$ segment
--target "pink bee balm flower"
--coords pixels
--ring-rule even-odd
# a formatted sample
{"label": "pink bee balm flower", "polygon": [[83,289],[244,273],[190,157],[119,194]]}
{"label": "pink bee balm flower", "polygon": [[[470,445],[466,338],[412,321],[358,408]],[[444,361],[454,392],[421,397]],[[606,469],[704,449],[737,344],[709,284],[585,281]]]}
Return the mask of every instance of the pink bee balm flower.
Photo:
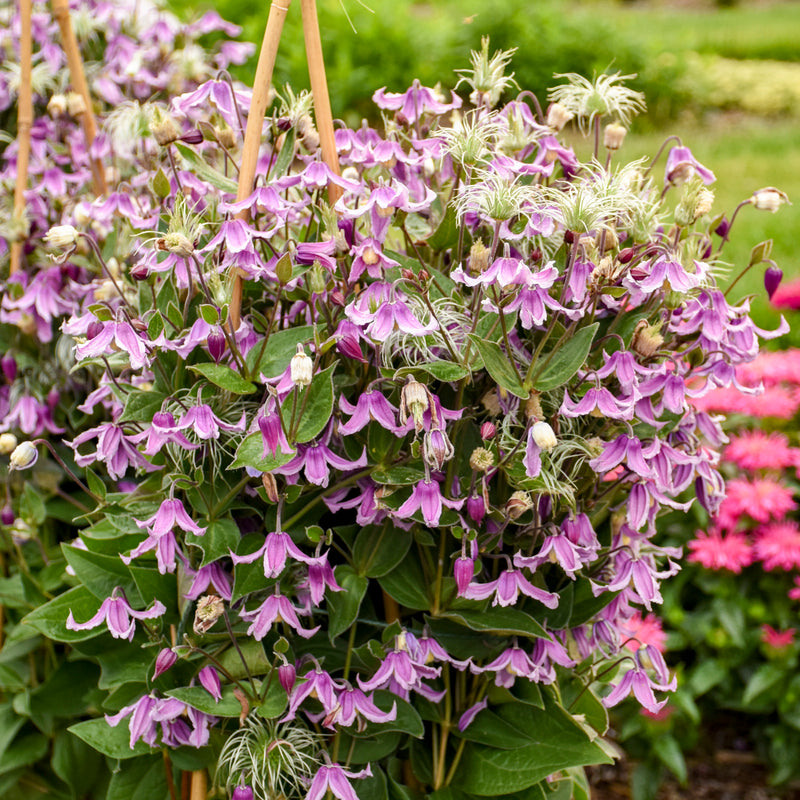
{"label": "pink bee balm flower", "polygon": [[727,495],[720,508],[719,515],[719,523],[722,528],[733,529],[744,514],[757,522],[764,523],[771,519],[781,519],[797,507],[791,488],[783,484],[778,478],[758,478],[751,480],[739,478],[727,483]]}
{"label": "pink bee balm flower", "polygon": [[762,561],[766,570],[781,569],[785,570],[800,569],[800,527],[795,520],[782,520],[772,522],[758,529],[753,549],[755,558]]}
{"label": "pink bee balm flower", "polygon": [[791,628],[782,631],[778,631],[767,624],[763,624],[761,630],[761,640],[768,647],[778,651],[788,648],[794,641],[794,636],[797,629]]}
{"label": "pink bee balm flower", "polygon": [[724,569],[738,574],[753,562],[753,551],[745,534],[741,532],[729,532],[724,537],[718,528],[714,528],[710,532],[698,531],[694,540],[688,542],[688,547],[692,551],[688,558],[690,562],[700,563],[705,569],[719,570]]}
{"label": "pink bee balm flower", "polygon": [[755,470],[764,469],[775,470],[787,467],[793,467],[800,463],[800,451],[789,446],[788,438],[784,434],[777,432],[768,433],[758,430],[744,432],[737,436],[732,437],[730,443],[723,453],[723,459],[732,462],[742,469],[747,470]]}
{"label": "pink bee balm flower", "polygon": [[782,283],[774,292],[770,298],[772,305],[778,308],[800,309],[800,279],[794,280]]}
{"label": "pink bee balm flower", "polygon": [[651,613],[643,617],[640,611],[636,611],[621,627],[622,633],[629,637],[624,646],[630,651],[635,652],[644,645],[649,645],[657,649],[660,653],[664,653],[666,648],[666,635],[663,630],[661,620]]}
{"label": "pink bee balm flower", "polygon": [[113,591],[111,596],[103,601],[97,613],[90,619],[83,623],[77,623],[70,609],[66,623],[67,630],[79,631],[90,630],[105,622],[111,635],[115,638],[132,640],[135,632],[135,622],[132,618],[141,620],[157,618],[165,613],[166,607],[157,599],[149,609],[142,611],[135,611],[127,601],[121,589],[117,586]]}

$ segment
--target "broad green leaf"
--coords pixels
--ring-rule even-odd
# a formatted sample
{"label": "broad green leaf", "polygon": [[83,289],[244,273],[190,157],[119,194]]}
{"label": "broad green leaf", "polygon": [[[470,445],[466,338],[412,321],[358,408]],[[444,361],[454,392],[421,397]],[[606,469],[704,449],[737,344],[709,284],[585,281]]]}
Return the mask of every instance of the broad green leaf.
{"label": "broad green leaf", "polygon": [[353,547],[353,561],[357,572],[370,578],[382,577],[396,567],[405,557],[413,540],[410,533],[389,524],[384,524],[380,526],[366,526],[359,531]]}
{"label": "broad green leaf", "polygon": [[121,764],[119,769],[112,774],[105,800],[164,800],[169,796],[163,757],[159,755],[143,757]]}
{"label": "broad green leaf", "polygon": [[516,635],[531,638],[550,638],[544,628],[526,613],[518,609],[509,607],[490,607],[483,611],[461,610],[451,610],[443,612],[440,616],[460,623],[475,631],[489,633],[500,636]]}
{"label": "broad green leaf", "polygon": [[280,451],[274,456],[267,449],[267,455],[263,458],[264,446],[264,440],[259,430],[245,437],[237,448],[234,460],[228,469],[235,469],[249,466],[263,472],[269,472],[289,462],[297,453],[293,452],[287,454]]}
{"label": "broad green leaf", "polygon": [[469,338],[480,355],[486,369],[499,386],[519,398],[527,399],[528,393],[523,387],[522,383],[513,368],[509,360],[509,356],[494,342],[485,340],[474,334],[470,334]]}
{"label": "broad green leaf", "polygon": [[340,635],[352,625],[358,615],[360,607],[368,586],[368,579],[355,572],[350,566],[345,564],[336,566],[335,571],[337,583],[345,590],[341,592],[335,592],[329,589],[326,594],[329,617],[328,635],[331,641]]}
{"label": "broad green leaf", "polygon": [[0,705],[0,763],[6,750],[14,739],[17,732],[22,726],[26,720],[23,717],[16,715],[10,702]]}
{"label": "broad green leaf", "polygon": [[102,771],[104,766],[103,757],[86,743],[66,730],[62,730],[56,735],[53,746],[52,766],[55,773],[69,786],[76,796],[81,797],[88,795],[93,787],[102,777]]}
{"label": "broad green leaf", "polygon": [[729,671],[727,667],[721,662],[715,659],[706,659],[693,671],[688,681],[688,685],[693,695],[697,697],[705,693],[728,677]]}
{"label": "broad green leaf", "polygon": [[784,665],[767,663],[760,666],[753,674],[749,680],[745,689],[742,699],[742,703],[746,706],[752,703],[761,695],[770,689],[786,676],[786,669]]}
{"label": "broad green leaf", "polygon": [[245,379],[238,373],[226,365],[220,364],[205,363],[190,366],[189,370],[199,374],[215,385],[222,389],[238,395],[246,395],[257,391],[256,385]]}
{"label": "broad green leaf", "polygon": [[137,590],[129,569],[122,561],[119,556],[104,555],[68,545],[62,544],[62,550],[69,564],[82,584],[97,598],[102,601],[111,595],[114,588],[119,587],[124,590],[129,601],[135,603],[139,598]]}
{"label": "broad green leaf", "polygon": [[357,787],[358,791],[357,793],[359,800],[388,800],[388,790],[386,776],[382,769],[376,765],[371,765],[372,776],[359,780]]}
{"label": "broad green leaf", "polygon": [[230,519],[219,519],[209,523],[205,532],[202,536],[189,533],[185,534],[185,543],[199,548],[203,551],[202,567],[228,555],[231,551],[235,552],[241,536],[237,523]]}
{"label": "broad green leaf", "polygon": [[519,733],[516,728],[506,722],[491,710],[485,709],[476,716],[471,724],[462,732],[453,731],[454,735],[467,740],[502,750],[515,749],[520,746]]}
{"label": "broad green leaf", "polygon": [[[330,419],[333,408],[333,373],[338,363],[334,363],[326,369],[313,376],[311,384],[304,389],[297,402],[297,413],[301,414],[294,439],[298,443],[307,443],[321,432]],[[291,403],[286,402],[281,409],[285,425],[288,429],[291,420]]]}
{"label": "broad green leaf", "polygon": [[295,152],[295,145],[296,131],[295,127],[291,127],[286,133],[280,150],[277,157],[273,174],[276,177],[281,177],[286,174],[292,162]]}
{"label": "broad green leaf", "polygon": [[274,719],[283,715],[285,709],[288,702],[288,696],[285,690],[277,679],[277,675],[273,675],[266,695],[264,699],[257,709],[258,715],[266,719]]}
{"label": "broad green leaf", "polygon": [[429,602],[426,592],[427,581],[418,558],[414,552],[410,551],[407,557],[394,569],[379,579],[380,587],[402,605],[414,610],[423,610],[429,608]]}
{"label": "broad green leaf", "polygon": [[687,779],[687,766],[680,746],[677,740],[670,734],[663,734],[655,738],[653,745],[654,752],[658,758],[678,779],[681,785],[686,785]]}
{"label": "broad green leaf", "polygon": [[89,706],[102,700],[102,693],[98,692],[97,683],[100,671],[96,665],[84,660],[78,661],[63,661],[44,683],[30,693],[30,711],[32,715],[60,717],[78,717],[85,714]]}
{"label": "broad green leaf", "polygon": [[558,770],[598,763],[612,763],[600,746],[590,741],[583,728],[562,708],[550,699],[544,710],[531,706],[511,703],[501,706],[496,713],[506,722],[517,729],[520,746],[516,749],[500,749],[472,743],[467,745],[462,758],[462,766],[453,784],[478,796],[495,796],[517,792],[532,786]]}
{"label": "broad green leaf", "polygon": [[71,589],[28,614],[22,621],[54,641],[65,642],[77,642],[92,638],[106,632],[108,628],[103,624],[91,630],[81,631],[67,630],[65,626],[69,611],[72,610],[75,619],[80,622],[88,620],[99,610],[100,602],[85,586],[78,586]]}
{"label": "broad green leaf", "polygon": [[47,736],[37,732],[28,734],[14,740],[4,753],[0,765],[0,775],[10,772],[16,769],[34,764],[46,754],[49,748],[49,741]]}
{"label": "broad green leaf", "polygon": [[402,734],[395,732],[380,733],[374,734],[369,738],[355,737],[341,729],[339,733],[341,750],[349,755],[351,764],[365,764],[378,761],[395,752],[399,749],[402,739]]}
{"label": "broad green leaf", "polygon": [[145,606],[150,607],[154,600],[160,600],[169,610],[177,608],[177,581],[175,575],[168,573],[162,575],[156,568],[145,567],[132,564],[129,568],[139,594]]}
{"label": "broad green leaf", "polygon": [[427,244],[431,246],[434,250],[445,250],[454,247],[458,241],[458,225],[456,212],[454,204],[450,204],[446,209],[443,217],[436,230],[427,240]]}
{"label": "broad green leaf", "polygon": [[425,475],[422,470],[410,467],[399,466],[375,471],[371,477],[377,483],[387,485],[408,485],[415,484],[424,479]]}
{"label": "broad green leaf", "polygon": [[470,374],[469,370],[461,364],[450,361],[439,360],[428,363],[422,363],[413,367],[404,367],[397,370],[394,374],[398,377],[421,371],[427,373],[438,380],[445,382],[454,382],[460,380]]}
{"label": "broad green leaf", "polygon": [[424,733],[424,726],[420,715],[412,705],[386,690],[376,690],[372,697],[376,705],[383,711],[387,712],[395,705],[397,713],[395,721],[381,723],[368,723],[367,730],[357,735],[367,737],[372,732],[382,732],[395,731],[405,733],[416,738],[421,738]]}
{"label": "broad green leaf", "polygon": [[246,672],[239,653],[235,648],[230,647],[216,657],[222,667],[233,677],[241,680],[247,678],[247,670],[254,677],[268,675],[272,668],[271,662],[264,651],[262,643],[248,637],[240,640],[239,649],[247,664]]}
{"label": "broad green leaf", "polygon": [[[600,323],[594,323],[579,330],[560,347],[552,356],[544,369],[538,374],[534,366],[534,388],[540,392],[551,391],[569,381],[584,364],[589,353]],[[550,354],[542,357],[548,358]]]}
{"label": "broad green leaf", "polygon": [[211,166],[199,155],[182,143],[176,142],[172,145],[175,146],[182,158],[187,164],[190,170],[201,179],[214,186],[224,192],[236,195],[238,187],[236,182]]}
{"label": "broad green leaf", "polygon": [[116,727],[111,727],[104,718],[83,721],[70,726],[68,730],[99,752],[116,759],[128,759],[153,752],[149,746],[141,740],[137,741],[132,750],[130,746],[129,716],[121,721]]}
{"label": "broad green leaf", "polygon": [[210,715],[228,718],[238,718],[242,712],[242,705],[234,694],[234,686],[229,684],[223,687],[222,698],[219,702],[202,686],[183,687],[166,691],[165,694],[179,700],[189,706]]}
{"label": "broad green leaf", "polygon": [[296,352],[298,344],[305,343],[314,340],[314,326],[302,326],[272,333],[269,338],[265,347],[260,342],[250,349],[245,359],[249,374],[257,378],[261,373],[267,378],[277,377],[285,371]]}

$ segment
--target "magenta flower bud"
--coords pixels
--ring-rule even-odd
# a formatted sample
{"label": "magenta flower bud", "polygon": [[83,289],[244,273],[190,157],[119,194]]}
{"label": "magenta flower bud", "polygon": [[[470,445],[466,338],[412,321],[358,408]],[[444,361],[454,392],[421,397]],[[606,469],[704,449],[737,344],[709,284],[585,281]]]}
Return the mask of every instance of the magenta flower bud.
{"label": "magenta flower bud", "polygon": [[459,596],[463,596],[473,577],[474,573],[474,563],[472,559],[462,555],[455,560],[454,567],[454,575],[457,586],[457,592]]}
{"label": "magenta flower bud", "polygon": [[48,392],[46,400],[47,405],[51,412],[55,410],[58,405],[60,398],[60,393],[54,388]]}
{"label": "magenta flower bud", "polygon": [[173,666],[177,659],[177,656],[171,648],[163,648],[158,654],[156,659],[155,670],[153,676],[153,681],[161,675]]}
{"label": "magenta flower bud", "polygon": [[472,495],[466,500],[467,513],[473,521],[479,524],[484,518],[486,511],[484,500],[480,495]]}
{"label": "magenta flower bud", "polygon": [[279,682],[289,696],[296,681],[296,670],[294,665],[287,663],[279,665],[278,670],[278,674]]}
{"label": "magenta flower bud", "polygon": [[493,439],[496,434],[496,426],[491,422],[487,422],[482,423],[480,430],[480,434],[483,441],[487,441]]}
{"label": "magenta flower bud", "polygon": [[346,301],[344,295],[340,290],[336,289],[330,293],[329,298],[332,304],[340,307],[344,307],[346,305]]}
{"label": "magenta flower bud", "polygon": [[209,665],[199,671],[198,678],[202,686],[219,702],[222,698],[221,684],[219,676],[216,670],[213,666]]}
{"label": "magenta flower bud", "polygon": [[80,273],[79,267],[77,265],[70,262],[61,265],[61,274],[65,277],[71,280],[76,281],[78,280]]}
{"label": "magenta flower bud", "polygon": [[225,352],[227,345],[224,334],[222,332],[219,328],[216,328],[207,335],[207,345],[209,353],[218,364]]}
{"label": "magenta flower bud", "polygon": [[730,223],[724,215],[714,230],[714,234],[715,233],[721,237],[726,237],[730,229]]}
{"label": "magenta flower bud", "polygon": [[254,796],[253,791],[250,786],[241,784],[235,788],[232,794],[231,800],[253,800]]}
{"label": "magenta flower bud", "polygon": [[133,279],[137,281],[142,281],[146,280],[149,276],[149,270],[145,263],[139,263],[130,269],[130,274]]}
{"label": "magenta flower bud", "polygon": [[97,320],[93,320],[87,327],[86,336],[89,341],[93,339],[103,332],[104,328],[103,324]]}
{"label": "magenta flower bud", "polygon": [[17,372],[17,363],[15,358],[9,354],[5,354],[0,361],[0,367],[6,379],[9,383],[15,380]]}
{"label": "magenta flower bud", "polygon": [[15,519],[14,511],[10,504],[6,504],[0,511],[0,521],[3,525],[8,526],[12,525]]}
{"label": "magenta flower bud", "polygon": [[783,276],[782,270],[773,265],[765,269],[764,278],[764,285],[770,301],[780,284]]}
{"label": "magenta flower bud", "polygon": [[196,145],[202,143],[203,139],[203,135],[201,131],[197,129],[193,129],[179,138],[179,140],[187,144]]}

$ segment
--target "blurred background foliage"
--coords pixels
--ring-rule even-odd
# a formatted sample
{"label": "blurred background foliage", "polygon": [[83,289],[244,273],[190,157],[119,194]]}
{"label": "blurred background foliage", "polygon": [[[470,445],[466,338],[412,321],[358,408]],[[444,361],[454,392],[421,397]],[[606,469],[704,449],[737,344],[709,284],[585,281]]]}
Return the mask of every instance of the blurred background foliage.
{"label": "blurred background foliage", "polygon": [[[543,104],[555,73],[576,72],[589,76],[606,71],[638,74],[629,85],[647,94],[648,114],[636,119],[620,158],[652,157],[666,136],[676,133],[717,176],[715,212],[731,214],[738,203],[760,188],[773,185],[800,201],[800,3],[789,0],[570,0],[426,0],[317,0],[333,113],[354,127],[364,118],[376,121],[372,92],[382,86],[399,93],[417,77],[424,84],[453,88],[458,81],[454,70],[467,66],[470,49],[479,49],[482,35],[491,37],[491,50],[518,48],[511,64],[520,87],[535,92]],[[772,215],[747,208],[740,214],[725,254],[732,280],[748,262],[751,246],[768,238],[774,239],[773,258],[789,277],[800,276],[800,261],[796,257],[795,233],[800,227],[800,203]],[[259,0],[169,0],[185,16],[213,7],[224,17],[243,26],[242,38],[260,44],[269,7]],[[295,90],[308,87],[299,2],[288,13],[276,67],[276,84],[290,83]],[[774,327],[778,315],[765,301],[762,264],[737,284],[736,295],[754,295],[754,315],[761,326]],[[251,83],[256,56],[236,73],[244,82]],[[800,332],[783,338],[777,346],[800,345]]]}

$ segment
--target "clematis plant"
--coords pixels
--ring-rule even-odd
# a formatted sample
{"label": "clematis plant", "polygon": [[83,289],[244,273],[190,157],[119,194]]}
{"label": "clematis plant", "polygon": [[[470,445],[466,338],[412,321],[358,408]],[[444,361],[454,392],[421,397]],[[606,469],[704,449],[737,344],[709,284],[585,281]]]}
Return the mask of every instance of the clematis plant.
{"label": "clematis plant", "polygon": [[[87,179],[37,219],[22,270],[9,278],[4,299],[3,429],[13,435],[46,436],[50,449],[8,479],[8,553],[38,549],[47,583],[22,623],[15,617],[15,641],[41,637],[71,649],[64,671],[92,676],[92,697],[66,735],[123,764],[110,780],[109,796],[147,774],[155,798],[176,793],[181,770],[233,797],[384,797],[415,794],[493,797],[525,791],[587,795],[583,765],[611,760],[606,709],[629,694],[654,711],[674,682],[661,661],[625,648],[628,621],[661,600],[660,582],[677,573],[679,550],[655,544],[656,521],[664,509],[690,507],[692,493],[713,514],[724,496],[714,445],[722,439],[716,418],[693,407],[688,398],[734,381],[734,367],[755,357],[762,332],[716,285],[713,268],[721,246],[708,217],[713,197],[703,182],[654,179],[655,164],[618,162],[619,137],[601,154],[601,124],[628,122],[644,101],[620,76],[567,80],[551,93],[559,107],[545,117],[527,94],[500,106],[510,52],[488,57],[488,42],[462,77],[475,91],[475,109],[416,83],[406,92],[377,91],[375,123],[335,133],[341,175],[325,160],[302,94],[278,96],[261,129],[255,184],[237,198],[249,91],[214,77],[196,87],[161,87],[124,141],[109,135],[100,151],[115,160],[108,197],[93,199]],[[556,137],[569,115],[595,133],[595,155],[585,164]],[[63,147],[39,148],[35,170],[61,169]],[[45,280],[57,286],[58,305],[37,306]],[[46,369],[29,355],[56,338]],[[76,228],[74,237],[43,236],[54,224]],[[120,127],[119,110],[104,117],[108,131]],[[60,120],[67,143],[75,121]],[[25,544],[17,519],[32,530]]]}

